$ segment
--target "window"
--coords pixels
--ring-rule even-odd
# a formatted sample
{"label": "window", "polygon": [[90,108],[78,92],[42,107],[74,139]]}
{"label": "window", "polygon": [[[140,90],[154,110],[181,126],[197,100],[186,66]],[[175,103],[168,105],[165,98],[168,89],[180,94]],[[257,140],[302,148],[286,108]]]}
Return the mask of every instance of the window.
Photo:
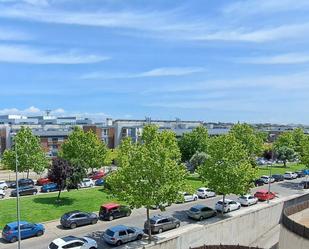
{"label": "window", "polygon": [[119,236],[125,236],[126,235],[126,231],[119,231]]}
{"label": "window", "polygon": [[130,229],[128,229],[127,232],[129,234],[134,234],[136,232],[134,230]]}
{"label": "window", "polygon": [[65,249],[71,248],[80,247],[85,243],[81,241],[76,241],[78,242],[75,242],[68,244],[62,247]]}
{"label": "window", "polygon": [[75,218],[85,218],[87,216],[84,214],[79,214],[75,215]]}

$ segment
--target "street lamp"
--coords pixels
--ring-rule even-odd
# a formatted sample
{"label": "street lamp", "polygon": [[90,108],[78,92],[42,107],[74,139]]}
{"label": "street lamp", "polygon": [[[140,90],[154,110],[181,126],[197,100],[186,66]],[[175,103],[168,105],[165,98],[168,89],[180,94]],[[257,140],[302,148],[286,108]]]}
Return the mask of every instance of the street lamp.
{"label": "street lamp", "polygon": [[[268,165],[269,169],[269,173],[268,188],[268,194],[270,193],[271,187],[272,170],[271,165],[272,167],[273,157],[273,151],[271,151],[271,163],[270,161]],[[269,198],[267,198],[267,202],[269,205]]]}
{"label": "street lamp", "polygon": [[18,174],[18,160],[17,147],[17,143],[16,134],[15,136],[15,162],[16,180],[16,191],[17,209],[17,217],[18,235],[18,249],[22,248],[21,247],[21,240],[20,223],[20,210],[19,195],[19,191]]}

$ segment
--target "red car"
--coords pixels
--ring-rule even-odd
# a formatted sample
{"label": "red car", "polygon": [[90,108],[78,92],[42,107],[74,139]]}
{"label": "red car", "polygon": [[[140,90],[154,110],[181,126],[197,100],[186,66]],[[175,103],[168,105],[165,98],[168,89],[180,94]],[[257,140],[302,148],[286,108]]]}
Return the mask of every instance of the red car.
{"label": "red car", "polygon": [[89,177],[93,180],[96,180],[101,178],[105,176],[105,173],[102,171],[99,171],[95,172],[96,173],[90,175]]}
{"label": "red car", "polygon": [[39,178],[37,181],[37,185],[41,186],[52,182],[49,178],[45,177],[46,178]]}
{"label": "red car", "polygon": [[268,190],[267,190],[261,189],[263,190],[259,190],[253,195],[257,198],[258,198],[259,201],[264,201],[274,199],[276,197],[276,193],[272,192],[268,192]]}

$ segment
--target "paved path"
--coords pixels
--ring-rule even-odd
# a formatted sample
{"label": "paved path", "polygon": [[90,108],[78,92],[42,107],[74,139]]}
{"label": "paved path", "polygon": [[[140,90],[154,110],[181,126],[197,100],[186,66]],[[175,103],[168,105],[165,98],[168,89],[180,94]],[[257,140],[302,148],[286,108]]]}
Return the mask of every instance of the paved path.
{"label": "paved path", "polygon": [[[102,232],[111,226],[122,224],[133,226],[143,227],[146,215],[145,209],[138,209],[133,211],[132,215],[130,217],[114,220],[110,222],[108,221],[99,221],[97,224],[88,226],[80,227],[73,230],[69,229],[62,229],[59,225],[59,221],[49,222],[45,224],[46,232],[42,237],[26,239],[21,241],[22,249],[47,249],[50,242],[56,238],[65,236],[67,235],[82,236],[88,235],[96,239],[100,249],[107,248],[111,248],[103,242],[101,238]],[[181,225],[184,226],[191,223],[195,223],[197,222],[188,219],[185,212],[187,210],[192,206],[198,203],[202,203],[214,208],[215,203],[222,197],[217,197],[184,204],[174,204],[162,213],[172,215],[181,220]],[[304,190],[299,187],[300,179],[290,181],[286,181],[279,183],[272,184],[272,190],[278,193],[279,198],[286,197],[292,195],[306,193],[304,192],[309,190]],[[13,244],[7,243],[0,239],[0,249],[16,249],[17,243]],[[250,211],[251,207],[244,207],[227,215],[238,215]],[[221,218],[216,217],[200,222],[206,224],[218,221]],[[123,246],[120,248],[132,248],[136,242],[130,243]],[[152,210],[151,215],[160,213],[160,210]],[[256,188],[252,190],[253,194],[257,189],[267,188],[266,184],[265,186]],[[228,197],[236,200],[237,196],[232,195]],[[268,205],[264,202],[263,203],[259,203],[256,205]]]}

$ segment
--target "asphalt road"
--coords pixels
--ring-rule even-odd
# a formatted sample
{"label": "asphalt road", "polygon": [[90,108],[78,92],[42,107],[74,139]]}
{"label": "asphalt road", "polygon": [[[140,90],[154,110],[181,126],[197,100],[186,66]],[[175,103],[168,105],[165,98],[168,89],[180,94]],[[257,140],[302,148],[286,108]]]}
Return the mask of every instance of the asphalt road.
{"label": "asphalt road", "polygon": [[[138,209],[133,211],[131,217],[123,218],[111,221],[100,221],[96,224],[77,228],[73,230],[69,229],[62,229],[59,223],[59,221],[49,222],[45,224],[46,232],[42,237],[36,237],[22,240],[21,244],[21,248],[26,249],[46,249],[51,241],[57,238],[69,235],[80,236],[89,236],[97,240],[100,249],[107,248],[111,248],[102,241],[101,237],[103,232],[109,227],[121,224],[132,226],[143,227],[146,215],[145,209]],[[221,195],[216,197],[204,200],[198,200],[194,202],[179,204],[174,204],[166,209],[163,214],[171,215],[177,218],[181,221],[181,227],[191,223],[197,223],[197,221],[193,221],[187,218],[186,211],[192,206],[198,203],[204,204],[211,207],[214,207],[216,202],[221,199]],[[296,194],[304,193],[304,191],[298,184],[304,179],[300,178],[295,180],[271,184],[271,190],[278,193],[278,198],[285,197]],[[17,243],[11,244],[0,239],[0,249],[13,249],[17,248]],[[221,219],[219,217],[215,217],[198,223],[213,223]],[[134,242],[121,246],[121,248],[132,248],[135,243],[148,243],[145,241],[140,242]],[[240,210],[232,212],[236,215],[243,212],[244,209],[249,211],[250,207],[242,207]],[[267,188],[267,184],[263,186],[252,189],[252,194],[258,189],[263,189]],[[158,210],[152,210],[151,215],[162,213]],[[238,196],[232,195],[227,197],[236,200]],[[256,205],[268,205],[265,201]]]}

